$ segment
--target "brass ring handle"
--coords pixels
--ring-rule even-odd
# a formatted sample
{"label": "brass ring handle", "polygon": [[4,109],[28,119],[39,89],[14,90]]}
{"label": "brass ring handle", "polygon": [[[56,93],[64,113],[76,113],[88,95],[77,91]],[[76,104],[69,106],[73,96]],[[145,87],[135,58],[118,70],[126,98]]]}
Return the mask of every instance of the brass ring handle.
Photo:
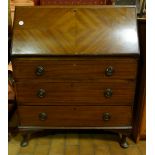
{"label": "brass ring handle", "polygon": [[39,118],[41,121],[45,121],[47,118],[47,114],[45,112],[41,112],[40,114],[39,112]]}
{"label": "brass ring handle", "polygon": [[109,88],[107,88],[104,93],[104,95],[107,99],[108,98],[112,97],[113,93],[111,89]]}
{"label": "brass ring handle", "polygon": [[39,89],[37,93],[37,96],[40,98],[42,98],[46,96],[46,91],[43,89]]}
{"label": "brass ring handle", "polygon": [[42,66],[38,66],[36,69],[36,75],[39,76],[43,75],[44,73],[44,67]]}
{"label": "brass ring handle", "polygon": [[112,76],[114,72],[114,68],[112,66],[108,66],[105,71],[105,75],[108,76]]}
{"label": "brass ring handle", "polygon": [[103,119],[104,121],[108,121],[112,118],[111,117],[110,113],[107,112],[103,114]]}

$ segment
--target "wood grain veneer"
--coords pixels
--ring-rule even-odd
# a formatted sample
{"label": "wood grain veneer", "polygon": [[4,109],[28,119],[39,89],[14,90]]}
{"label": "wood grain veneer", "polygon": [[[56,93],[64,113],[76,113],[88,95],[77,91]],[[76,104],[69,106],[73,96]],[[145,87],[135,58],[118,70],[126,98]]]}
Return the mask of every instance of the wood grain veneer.
{"label": "wood grain veneer", "polygon": [[[136,12],[134,7],[121,7],[99,6],[47,6],[45,7],[41,6],[39,7],[16,7],[14,27],[13,43],[12,50],[12,56],[21,55],[19,56],[26,55],[100,55],[139,54],[138,43],[136,17]],[[19,25],[20,20],[24,22],[24,25]]]}
{"label": "wood grain veneer", "polygon": [[[79,82],[57,83],[53,83],[43,82],[45,83],[39,82],[39,83],[34,81],[30,82],[25,81],[18,83],[16,83],[16,89],[17,101],[19,104],[26,105],[133,105],[134,102],[135,82],[131,81],[124,81],[120,80],[111,82],[111,80],[108,80],[103,83],[91,82]],[[37,94],[40,89],[44,89],[46,93],[45,97],[41,98],[37,96]],[[105,93],[107,88],[108,88],[112,90],[112,96],[108,98],[103,94]]]}
{"label": "wood grain veneer", "polygon": [[[19,106],[18,108],[20,115],[20,125],[23,126],[52,126],[62,126],[60,127],[70,126],[74,127],[79,126],[77,127],[84,126],[127,126],[131,125],[131,114],[132,108],[129,106],[125,106],[117,107],[119,106],[114,107],[108,106],[61,106],[46,106],[48,107],[40,106]],[[39,120],[38,114],[42,112],[43,112],[47,114],[47,119],[44,121]],[[103,114],[108,111],[111,115],[111,119],[108,121],[104,121],[103,118]]]}
{"label": "wood grain veneer", "polygon": [[[100,57],[94,58],[96,57],[88,58],[90,57],[80,58],[75,57],[73,58],[65,58],[60,57],[58,58],[46,58],[38,60],[37,59],[37,58],[14,59],[12,62],[14,68],[16,68],[13,73],[14,77],[14,78],[17,82],[21,80],[21,79],[25,79],[30,81],[32,79],[38,80],[39,82],[44,81],[53,82],[80,81],[89,81],[104,82],[104,80],[109,79],[128,79],[132,80],[136,79],[137,73],[138,60],[135,58],[115,58],[111,57],[111,58]],[[114,72],[112,76],[106,76],[105,71],[108,66],[112,66],[114,70]],[[36,73],[36,68],[41,65],[44,69],[44,74],[41,76],[37,76]]]}

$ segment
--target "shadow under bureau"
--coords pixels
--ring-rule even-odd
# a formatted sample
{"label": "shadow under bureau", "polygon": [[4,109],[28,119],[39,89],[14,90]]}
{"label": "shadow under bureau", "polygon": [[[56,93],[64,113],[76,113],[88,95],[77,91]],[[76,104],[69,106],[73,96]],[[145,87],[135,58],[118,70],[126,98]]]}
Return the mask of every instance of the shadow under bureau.
{"label": "shadow under bureau", "polygon": [[13,77],[15,82],[16,98],[18,106],[19,130],[24,131],[24,138],[21,144],[25,147],[28,143],[28,132],[46,129],[98,129],[111,130],[122,134],[122,138],[120,143],[122,147],[128,147],[126,140],[126,135],[132,133],[133,121],[133,114],[135,102],[135,95],[137,76],[139,54],[136,19],[136,9],[133,7],[94,6],[93,6],[46,6],[42,7],[16,7],[13,32],[12,51]]}

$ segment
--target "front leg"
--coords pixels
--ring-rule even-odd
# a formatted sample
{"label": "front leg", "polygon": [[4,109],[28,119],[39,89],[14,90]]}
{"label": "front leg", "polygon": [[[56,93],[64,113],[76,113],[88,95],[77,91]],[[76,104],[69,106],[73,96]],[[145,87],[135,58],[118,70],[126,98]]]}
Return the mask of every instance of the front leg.
{"label": "front leg", "polygon": [[32,134],[27,132],[23,134],[22,133],[23,140],[21,142],[21,147],[26,147],[28,145],[31,135]]}
{"label": "front leg", "polygon": [[127,136],[128,135],[123,134],[121,135],[120,146],[123,148],[128,148],[129,145],[128,144],[126,140]]}

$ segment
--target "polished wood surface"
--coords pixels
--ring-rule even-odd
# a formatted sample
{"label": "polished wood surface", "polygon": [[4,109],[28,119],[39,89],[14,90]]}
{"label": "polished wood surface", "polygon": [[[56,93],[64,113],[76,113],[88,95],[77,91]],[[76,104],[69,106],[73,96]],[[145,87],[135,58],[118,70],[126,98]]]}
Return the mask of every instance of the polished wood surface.
{"label": "polished wood surface", "polygon": [[[104,82],[104,80],[109,79],[118,79],[135,80],[137,75],[137,69],[138,63],[137,59],[133,58],[108,58],[100,57],[94,58],[96,57],[87,58],[89,57],[81,58],[76,58],[78,57],[70,58],[64,58],[61,57],[57,58],[46,58],[38,60],[35,58],[27,59],[29,58],[16,59],[12,60],[13,68],[16,68],[13,73],[14,78],[16,82],[21,81],[21,79],[25,79],[30,81],[31,79],[40,82],[48,82],[60,82],[75,81],[80,82],[78,81],[83,81],[87,82],[89,81]],[[106,70],[108,66],[112,66],[114,71],[112,75],[113,76],[106,76]],[[36,70],[38,66],[42,66],[44,69],[44,73],[40,76],[36,75]]]}
{"label": "polished wood surface", "polygon": [[[53,126],[57,127],[59,126],[63,127],[68,126],[75,127],[86,126],[90,127],[90,126],[94,127],[101,126],[127,126],[131,125],[132,108],[129,106],[119,106],[114,107],[108,106],[46,106],[48,107],[42,106],[19,106],[18,108],[20,115],[20,125],[23,126]],[[43,112],[47,114],[47,116],[46,120],[40,120],[39,118],[39,114]],[[104,119],[104,113],[108,113],[107,112],[109,113],[111,117],[110,120],[106,121]]]}
{"label": "polished wood surface", "polygon": [[135,7],[124,7],[102,6],[47,6],[45,7],[42,6],[38,7],[16,7],[13,38],[12,47],[12,56],[21,55],[63,55],[117,55],[121,54],[123,55],[132,54],[139,55],[138,42],[137,32],[136,17],[136,11]]}
{"label": "polished wood surface", "polygon": [[[44,83],[32,81],[32,82],[27,81],[23,81],[19,83],[17,81],[16,86],[16,90],[17,102],[21,105],[53,105],[133,105],[134,102],[135,82],[131,81],[115,80],[114,79],[112,83],[110,79],[102,83],[92,82],[80,82],[56,83],[52,83],[44,82]],[[39,97],[38,94],[41,88],[42,89],[46,92],[44,97]],[[108,98],[108,97],[105,96],[105,92],[106,94],[108,87],[112,92],[112,96]]]}

